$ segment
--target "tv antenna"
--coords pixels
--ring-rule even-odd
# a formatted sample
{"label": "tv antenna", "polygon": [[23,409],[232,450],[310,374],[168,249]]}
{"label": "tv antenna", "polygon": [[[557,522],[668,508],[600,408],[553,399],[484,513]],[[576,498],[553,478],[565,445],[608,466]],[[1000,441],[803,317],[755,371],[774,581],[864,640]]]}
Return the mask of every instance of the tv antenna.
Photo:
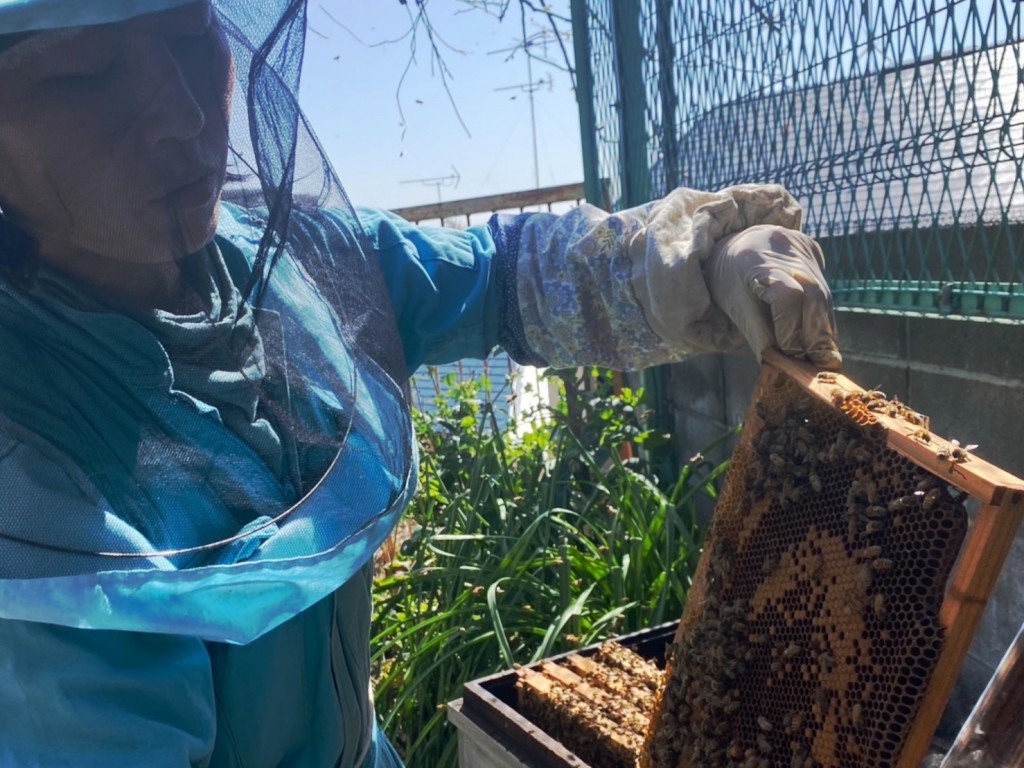
{"label": "tv antenna", "polygon": [[420,184],[426,186],[434,186],[437,192],[438,203],[443,203],[441,189],[446,187],[457,188],[461,178],[461,176],[455,166],[451,165],[452,173],[444,176],[428,177],[400,181],[400,184]]}
{"label": "tv antenna", "polygon": [[[553,90],[553,78],[550,74],[535,81],[533,76],[532,65],[533,56],[529,50],[537,41],[527,36],[524,26],[522,43],[511,48],[488,52],[492,54],[514,52],[521,49],[525,52],[527,65],[527,82],[523,83],[495,88],[494,91],[502,91],[517,90],[528,94],[531,128],[535,188],[540,189],[536,115],[534,93],[541,88],[546,86],[549,90]],[[547,47],[547,36],[544,32],[539,38],[546,55]]]}

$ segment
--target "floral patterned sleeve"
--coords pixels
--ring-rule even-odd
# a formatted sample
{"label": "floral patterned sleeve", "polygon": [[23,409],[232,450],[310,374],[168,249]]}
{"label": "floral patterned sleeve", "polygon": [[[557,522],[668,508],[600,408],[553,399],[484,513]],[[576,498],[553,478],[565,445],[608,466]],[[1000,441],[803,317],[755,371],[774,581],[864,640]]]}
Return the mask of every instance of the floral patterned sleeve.
{"label": "floral patterned sleeve", "polygon": [[638,368],[655,361],[679,360],[648,326],[630,286],[632,263],[622,244],[643,230],[644,218],[633,210],[612,216],[597,208],[586,204],[565,215],[539,213],[510,216],[497,214],[490,222],[497,246],[499,278],[507,311],[500,345],[517,361],[535,365],[567,366],[593,364],[621,370]]}
{"label": "floral patterned sleeve", "polygon": [[682,189],[644,206],[611,214],[585,204],[566,214],[530,213],[515,215],[496,214],[488,224],[496,245],[495,265],[503,306],[500,343],[513,358],[525,364],[558,366],[597,365],[620,370],[635,370],[659,364],[676,362],[699,352],[733,350],[745,342],[735,327],[712,301],[703,278],[702,265],[720,238],[756,224],[768,223],[799,228],[800,208],[783,188],[771,185],[745,185],[712,193]]}

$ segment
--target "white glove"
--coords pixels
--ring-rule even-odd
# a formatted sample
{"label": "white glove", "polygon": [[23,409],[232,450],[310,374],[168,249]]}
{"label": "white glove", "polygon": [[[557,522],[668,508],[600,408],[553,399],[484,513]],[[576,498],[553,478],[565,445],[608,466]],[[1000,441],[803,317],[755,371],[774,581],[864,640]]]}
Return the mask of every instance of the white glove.
{"label": "white glove", "polygon": [[763,350],[774,347],[791,356],[807,359],[822,368],[838,369],[843,361],[836,342],[837,333],[831,294],[823,275],[824,258],[819,245],[809,236],[796,230],[773,225],[757,225],[727,236],[716,242],[712,252],[703,265],[705,281],[714,303],[727,314],[746,339],[759,359]]}

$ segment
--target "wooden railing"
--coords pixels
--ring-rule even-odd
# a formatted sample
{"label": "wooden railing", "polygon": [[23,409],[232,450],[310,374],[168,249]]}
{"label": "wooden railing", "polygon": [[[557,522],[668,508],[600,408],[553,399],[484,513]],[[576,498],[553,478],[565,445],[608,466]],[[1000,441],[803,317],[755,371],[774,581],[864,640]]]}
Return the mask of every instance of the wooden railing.
{"label": "wooden railing", "polygon": [[471,222],[471,216],[475,214],[543,208],[550,211],[556,203],[579,203],[585,199],[584,183],[573,183],[529,190],[484,196],[434,204],[421,205],[395,209],[394,213],[411,222],[438,221],[443,225],[452,225],[454,220],[464,217],[467,227]]}

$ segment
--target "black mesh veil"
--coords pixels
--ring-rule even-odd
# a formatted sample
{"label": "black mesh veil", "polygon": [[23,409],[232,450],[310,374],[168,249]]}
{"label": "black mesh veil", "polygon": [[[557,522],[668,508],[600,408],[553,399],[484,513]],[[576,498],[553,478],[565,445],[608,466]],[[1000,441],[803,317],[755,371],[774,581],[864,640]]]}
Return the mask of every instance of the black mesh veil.
{"label": "black mesh veil", "polygon": [[[0,257],[8,268],[0,284],[0,364],[26,373],[0,382],[0,431],[52,462],[74,490],[46,519],[0,513],[0,547],[9,562],[20,562],[34,585],[0,579],[1,615],[19,618],[21,603],[60,617],[63,603],[80,587],[75,613],[94,626],[175,631],[244,642],[327,593],[359,568],[386,535],[411,491],[413,458],[401,344],[382,275],[352,206],[297,104],[306,22],[304,0],[218,0],[212,4],[215,35],[230,51],[231,86],[219,94],[228,108],[226,154],[210,179],[206,141],[216,109],[195,120],[189,108],[171,109],[157,88],[125,123],[134,130],[160,108],[157,149],[121,160],[122,143],[103,167],[140,168],[138,174],[123,173],[124,194],[106,177],[81,201],[83,211],[107,195],[111,226],[89,241],[85,214],[64,229],[40,217],[48,198],[30,183],[16,194],[0,181]],[[110,40],[138,67],[177,66],[168,89],[201,82],[212,33],[191,28],[193,11],[207,4],[157,0],[136,11],[99,11],[76,26],[53,22],[37,35],[27,22],[7,23],[0,11],[0,65],[69,44],[76,63]],[[86,243],[102,274],[175,273],[174,284],[187,284],[192,303],[150,306],[107,290],[110,283],[34,255],[27,242],[44,255],[53,230]],[[109,257],[103,249],[134,200],[153,198],[140,219],[159,221],[168,229],[151,242],[174,241],[170,260],[135,244],[140,224],[107,249],[132,254]],[[214,238],[201,248],[186,247],[205,223],[204,194],[222,179]],[[246,626],[221,626],[231,600],[248,600]],[[110,62],[99,60],[80,86],[99,89]],[[153,596],[178,607],[154,619]],[[62,207],[75,213],[75,194],[61,194]],[[97,108],[111,108],[106,92],[98,91]],[[264,613],[252,612],[254,594]],[[87,173],[74,188],[91,184]]]}

